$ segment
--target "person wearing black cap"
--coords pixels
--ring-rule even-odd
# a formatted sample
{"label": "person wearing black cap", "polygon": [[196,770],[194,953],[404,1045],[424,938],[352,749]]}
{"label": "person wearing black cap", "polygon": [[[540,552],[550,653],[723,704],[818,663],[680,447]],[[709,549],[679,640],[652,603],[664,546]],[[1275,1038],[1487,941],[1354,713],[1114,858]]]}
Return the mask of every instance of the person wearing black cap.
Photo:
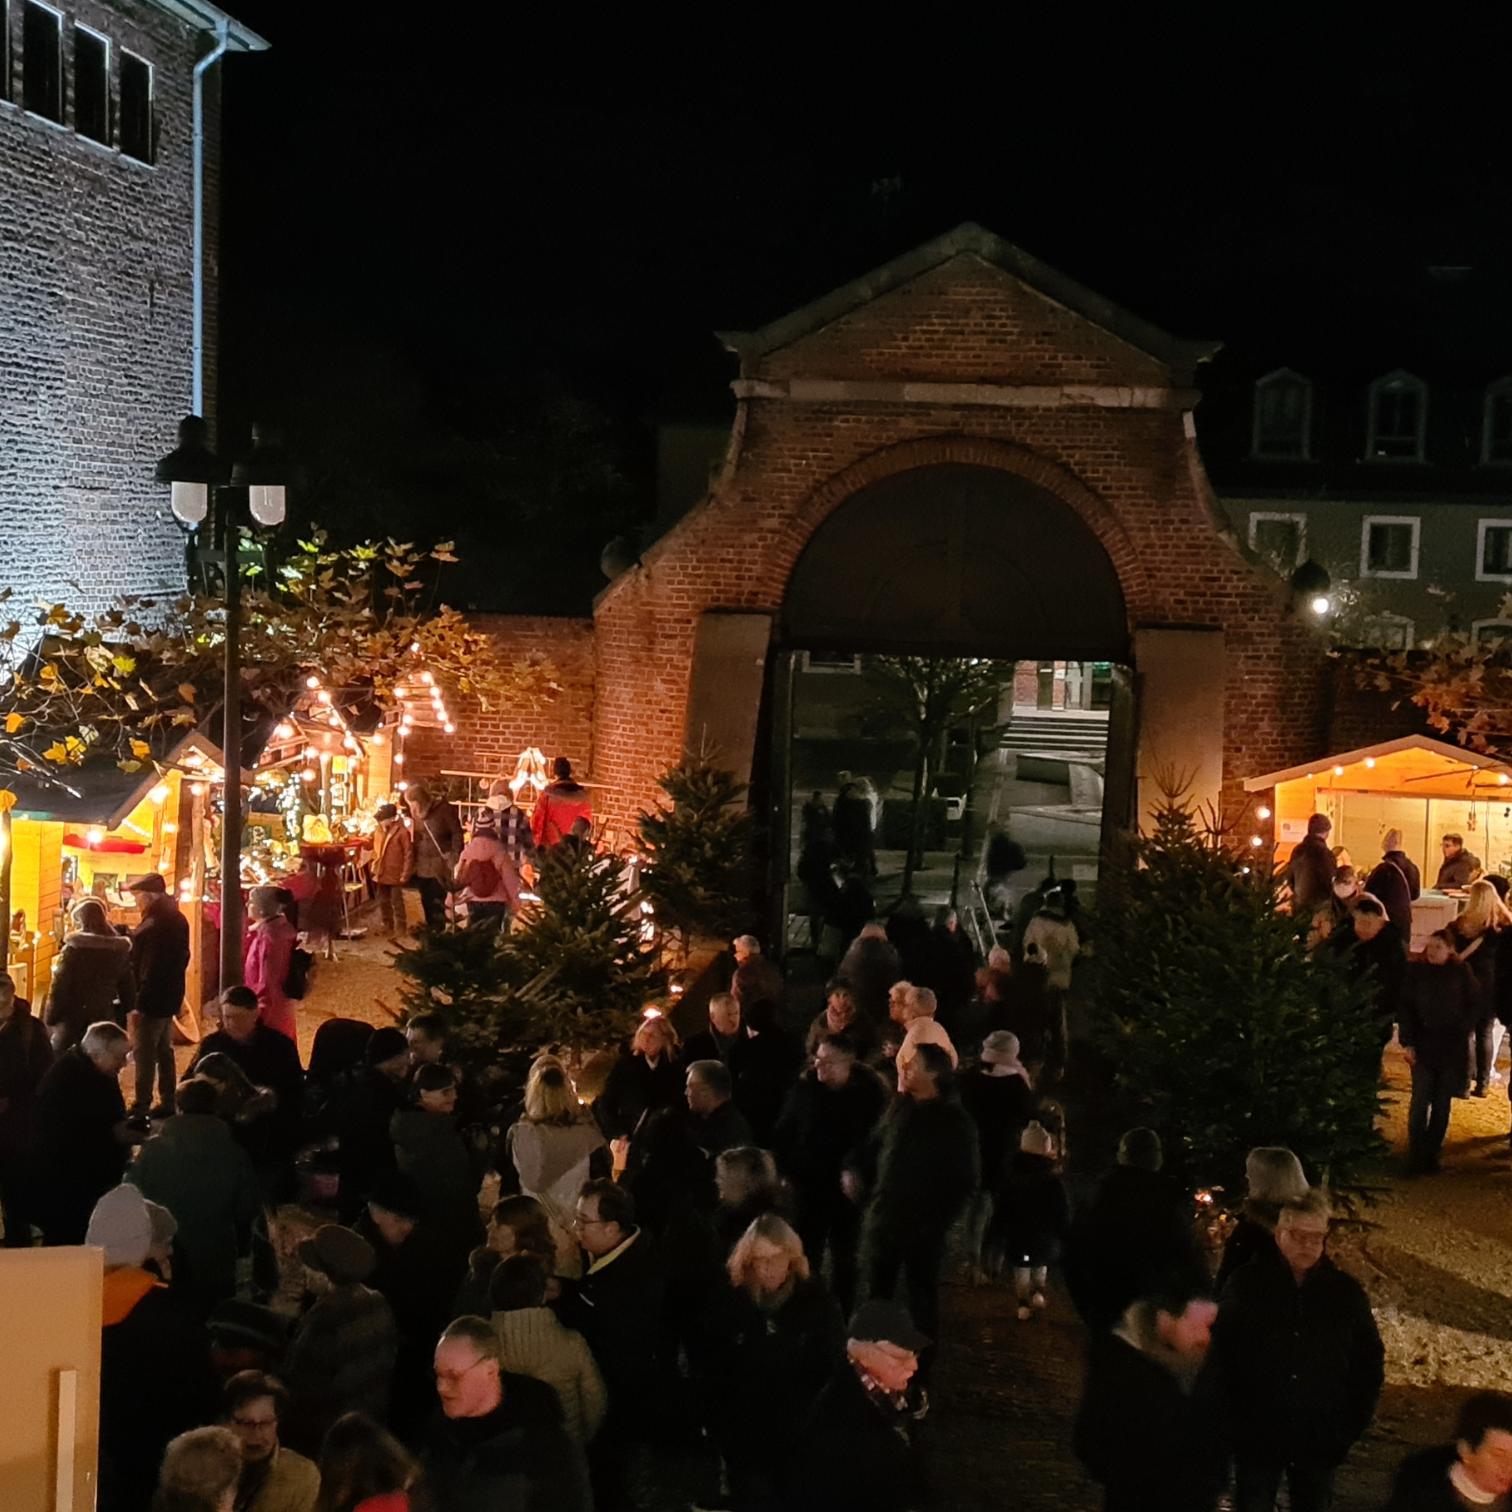
{"label": "person wearing black cap", "polygon": [[923,1501],[923,1477],[912,1435],[914,1414],[910,1391],[922,1353],[932,1342],[915,1327],[907,1309],[895,1301],[873,1299],[859,1308],[850,1321],[845,1359],[818,1397],[798,1436],[787,1505],[817,1512],[903,1512]]}
{"label": "person wearing black cap", "polygon": [[393,1312],[385,1298],[366,1285],[378,1262],[372,1245],[351,1229],[327,1223],[299,1245],[298,1254],[317,1298],[296,1324],[282,1372],[292,1400],[285,1437],[302,1453],[315,1457],[326,1430],[346,1411],[363,1411],[378,1421],[385,1421],[399,1342]]}
{"label": "person wearing black cap", "polygon": [[368,1040],[362,1067],[353,1077],[337,1107],[335,1119],[339,1145],[340,1211],[344,1220],[351,1221],[361,1212],[375,1173],[395,1168],[396,1163],[390,1127],[394,1114],[404,1107],[410,1066],[409,1047],[404,1032],[393,1026],[376,1030]]}
{"label": "person wearing black cap", "polygon": [[1308,818],[1305,838],[1296,845],[1289,860],[1286,875],[1293,895],[1292,913],[1298,919],[1308,924],[1317,910],[1332,901],[1332,884],[1337,865],[1327,841],[1333,824],[1326,814],[1316,813]]}
{"label": "person wearing black cap", "polygon": [[[135,985],[135,1006],[128,1018],[136,1067],[135,1098],[132,1111],[137,1115],[164,1116],[173,1114],[176,1073],[172,1044],[172,1024],[184,1000],[186,974],[190,956],[190,928],[160,874],[153,872],[128,883],[141,911],[141,920],[131,935],[131,967]],[[154,1072],[157,1078],[158,1104],[152,1105]]]}

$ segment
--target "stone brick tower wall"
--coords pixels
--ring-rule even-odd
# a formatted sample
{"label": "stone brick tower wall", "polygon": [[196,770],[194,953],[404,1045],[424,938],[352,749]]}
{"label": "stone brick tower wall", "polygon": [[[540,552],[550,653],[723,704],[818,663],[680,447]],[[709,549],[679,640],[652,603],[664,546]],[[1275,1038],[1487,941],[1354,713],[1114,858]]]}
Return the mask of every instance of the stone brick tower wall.
{"label": "stone brick tower wall", "polygon": [[[0,86],[0,194],[5,222],[0,251],[0,586],[12,587],[22,607],[40,598],[100,608],[119,592],[159,593],[183,588],[182,538],[168,512],[166,490],[152,481],[153,464],[173,446],[177,421],[190,409],[192,240],[191,89],[193,64],[210,46],[208,37],[142,0],[65,0],[62,30],[64,120],[60,126],[27,112],[22,102],[22,2],[0,7],[9,28],[9,69]],[[76,132],[73,41],[75,23],[109,38],[112,137],[118,139],[122,50],[153,64],[157,150],[150,166]],[[215,67],[206,80],[207,121],[206,393],[214,395],[218,120]]]}
{"label": "stone brick tower wall", "polygon": [[731,338],[742,354],[739,409],[726,466],[709,497],[600,596],[595,613],[597,653],[593,775],[607,786],[603,806],[623,819],[649,799],[657,772],[678,757],[682,745],[696,620],[711,608],[779,612],[794,563],[817,527],[860,488],[897,473],[941,462],[1004,468],[1048,489],[1092,527],[1118,572],[1136,646],[1140,629],[1223,630],[1226,664],[1222,710],[1222,799],[1239,807],[1242,778],[1306,758],[1322,736],[1322,647],[1290,613],[1282,584],[1246,556],[1218,517],[1191,437],[1190,353],[1160,353],[1159,335],[1082,291],[1068,301],[1064,280],[976,228],[966,227],[751,338]]}

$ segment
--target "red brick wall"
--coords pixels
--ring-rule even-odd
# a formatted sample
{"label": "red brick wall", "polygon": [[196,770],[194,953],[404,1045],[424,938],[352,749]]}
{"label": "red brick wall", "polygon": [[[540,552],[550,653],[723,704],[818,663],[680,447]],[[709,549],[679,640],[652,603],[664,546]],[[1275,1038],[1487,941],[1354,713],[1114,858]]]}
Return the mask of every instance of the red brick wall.
{"label": "red brick wall", "polygon": [[[984,407],[836,402],[804,403],[764,398],[745,401],[746,431],[734,471],[681,525],[645,554],[644,565],[612,585],[595,606],[598,656],[594,767],[610,813],[627,818],[653,791],[655,773],[679,754],[695,619],[706,608],[779,610],[791,568],[815,529],[862,486],[899,471],[946,462],[973,463],[1013,471],[1055,492],[1095,530],[1119,573],[1133,625],[1223,627],[1232,671],[1224,706],[1225,797],[1239,803],[1243,777],[1303,759],[1321,737],[1321,646],[1290,614],[1279,582],[1249,562],[1221,530],[1178,410]],[[969,257],[961,258],[752,366],[746,377],[910,378],[1033,384],[1059,380],[1140,387],[1167,381],[1148,359]]]}
{"label": "red brick wall", "polygon": [[591,780],[595,683],[594,627],[591,620],[477,614],[470,622],[493,637],[503,658],[545,657],[549,662],[559,689],[538,708],[516,707],[483,710],[476,700],[448,693],[448,705],[457,733],[450,737],[438,729],[416,729],[406,742],[406,776],[412,780],[444,770],[513,773],[520,750],[535,744],[549,757],[565,755]]}

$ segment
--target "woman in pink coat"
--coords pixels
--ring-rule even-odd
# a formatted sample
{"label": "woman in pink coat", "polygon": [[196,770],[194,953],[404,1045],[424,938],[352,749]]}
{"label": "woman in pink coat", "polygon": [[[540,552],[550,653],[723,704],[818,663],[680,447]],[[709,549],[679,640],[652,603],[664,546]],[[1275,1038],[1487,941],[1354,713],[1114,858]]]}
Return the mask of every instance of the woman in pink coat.
{"label": "woman in pink coat", "polygon": [[297,935],[282,909],[278,889],[271,887],[257,887],[249,893],[248,906],[251,922],[244,954],[243,977],[245,985],[257,994],[262,1023],[297,1042],[295,1008],[285,991]]}

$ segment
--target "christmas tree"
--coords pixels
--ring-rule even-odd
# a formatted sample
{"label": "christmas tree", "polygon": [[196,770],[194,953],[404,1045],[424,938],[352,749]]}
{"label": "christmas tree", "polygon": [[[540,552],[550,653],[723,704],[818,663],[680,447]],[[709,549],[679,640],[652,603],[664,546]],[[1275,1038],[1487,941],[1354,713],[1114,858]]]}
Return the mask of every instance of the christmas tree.
{"label": "christmas tree", "polygon": [[659,785],[669,802],[639,816],[638,827],[646,862],[641,877],[641,889],[653,907],[656,924],[683,958],[698,937],[726,940],[750,925],[752,913],[754,825],[744,805],[746,786],[704,758],[689,756],[659,777]]}
{"label": "christmas tree", "polygon": [[1144,1106],[1144,1118],[1166,1136],[1168,1157],[1192,1181],[1240,1190],[1246,1152],[1257,1145],[1283,1145],[1297,1153],[1312,1178],[1348,1182],[1378,1150],[1381,1045],[1366,986],[1352,979],[1343,955],[1329,948],[1308,952],[1303,921],[1278,908],[1279,880],[1258,849],[1229,845],[1212,815],[1203,823],[1177,791],[1167,791],[1151,834],[1136,842],[1134,863],[1104,879],[1097,910],[1095,1004],[1100,1033],[1122,1087]]}

